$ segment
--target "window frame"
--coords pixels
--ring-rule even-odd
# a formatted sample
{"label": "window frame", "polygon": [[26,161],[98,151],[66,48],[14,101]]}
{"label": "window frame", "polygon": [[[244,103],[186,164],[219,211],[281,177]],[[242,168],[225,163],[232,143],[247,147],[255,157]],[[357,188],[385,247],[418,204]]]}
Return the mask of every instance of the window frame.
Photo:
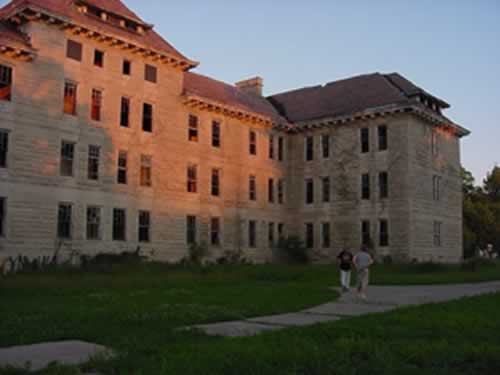
{"label": "window frame", "polygon": [[364,127],[360,129],[360,131],[361,153],[364,154],[369,153],[370,151],[370,129],[366,127]]}
{"label": "window frame", "polygon": [[211,183],[210,188],[212,197],[217,197],[217,198],[221,196],[221,169],[217,168],[212,168],[211,173]]}
{"label": "window frame", "polygon": [[274,180],[273,178],[269,178],[268,181],[268,203],[274,204],[275,202],[275,187]]}
{"label": "window frame", "polygon": [[13,81],[14,70],[10,65],[0,64],[0,101],[12,101]]}
{"label": "window frame", "polygon": [[78,83],[70,80],[65,80],[64,87],[63,113],[67,115],[73,116],[77,116],[78,110],[77,111],[78,101]]}
{"label": "window frame", "polygon": [[268,222],[268,247],[272,249],[275,245],[275,228],[276,226],[274,222]]}
{"label": "window frame", "polygon": [[307,178],[303,181],[305,181],[305,203],[306,205],[310,205],[314,204],[315,199],[314,195],[314,179],[312,178]]}
{"label": "window frame", "polygon": [[[71,240],[73,233],[73,204],[68,202],[59,202],[58,206],[57,221],[57,238],[61,240]],[[68,210],[65,213],[64,210]]]}
{"label": "window frame", "polygon": [[[118,241],[123,242],[127,241],[127,210],[122,208],[113,208],[112,225],[112,241]],[[121,217],[117,214],[123,214]],[[119,219],[123,219],[119,221]]]}
{"label": "window frame", "polygon": [[128,97],[123,96],[121,97],[120,108],[120,127],[130,128],[130,98]]}
{"label": "window frame", "polygon": [[141,154],[140,159],[140,186],[143,187],[152,187],[152,156],[150,155]]}
{"label": "window frame", "polygon": [[388,172],[384,171],[383,172],[379,172],[379,198],[382,199],[388,199],[389,197],[389,176]]}
{"label": "window frame", "polygon": [[252,130],[249,130],[249,154],[252,156],[257,156],[258,151],[257,146],[257,135],[256,131]]}
{"label": "window frame", "polygon": [[390,245],[389,223],[388,219],[380,219],[379,222],[379,246],[382,247],[389,247]]}
{"label": "window frame", "polygon": [[388,130],[387,125],[379,125],[378,128],[378,147],[379,151],[384,151],[388,150]]}
{"label": "window frame", "polygon": [[332,191],[331,184],[331,180],[330,176],[322,176],[321,179],[322,199],[322,203],[330,203],[331,201],[331,189]]}
{"label": "window frame", "polygon": [[9,166],[9,148],[10,134],[10,130],[4,129],[0,129],[0,169],[7,169]]}
{"label": "window frame", "polygon": [[[71,141],[61,140],[60,159],[60,167],[59,172],[61,177],[74,177],[75,165],[76,143]],[[69,150],[71,150],[71,155],[68,154]]]}
{"label": "window frame", "polygon": [[154,108],[153,104],[145,102],[143,103],[142,124],[142,131],[148,133],[153,133]]}
{"label": "window frame", "polygon": [[198,193],[198,165],[194,164],[188,164],[187,169],[187,192],[191,194],[194,194]]}
{"label": "window frame", "polygon": [[100,163],[101,147],[94,145],[89,145],[88,148],[87,171],[87,180],[98,181],[100,176],[99,169],[100,171]]}
{"label": "window frame", "polygon": [[251,248],[257,248],[258,246],[257,231],[257,221],[255,220],[249,220],[248,223],[248,247]]}
{"label": "window frame", "polygon": [[284,155],[285,149],[284,151],[285,145],[285,141],[284,137],[280,137],[282,136],[278,137],[278,161],[283,162],[284,160]]}
{"label": "window frame", "polygon": [[122,63],[122,75],[127,76],[131,76],[132,74],[132,63],[130,60],[124,59]]}
{"label": "window frame", "polygon": [[189,245],[193,245],[197,243],[198,235],[197,230],[198,232],[197,225],[197,217],[194,215],[187,215],[186,220],[186,244]]}
{"label": "window frame", "polygon": [[127,185],[128,183],[128,153],[127,151],[120,150],[118,151],[117,166],[117,184],[123,185]]}
{"label": "window frame", "polygon": [[305,248],[309,250],[314,248],[315,246],[315,238],[314,223],[310,222],[306,222],[305,224],[304,222],[305,229],[304,236],[304,240]]}
{"label": "window frame", "polygon": [[196,143],[199,142],[199,117],[196,115],[190,114],[188,120],[188,141]]}
{"label": "window frame", "polygon": [[371,242],[372,242],[371,229],[371,224],[370,220],[362,220],[361,225],[361,241],[362,245],[366,246],[370,246]]}
{"label": "window frame", "polygon": [[104,64],[105,52],[97,49],[96,50],[95,48],[94,53],[93,65],[100,68],[104,68]]}
{"label": "window frame", "polygon": [[306,162],[310,162],[314,161],[314,136],[305,136],[304,139],[304,145],[305,149],[304,150],[305,154],[304,157]]}
{"label": "window frame", "polygon": [[324,249],[331,248],[331,223],[329,222],[322,222],[321,225],[321,247]]}
{"label": "window frame", "polygon": [[321,140],[322,158],[325,159],[325,160],[330,158],[331,154],[331,138],[329,134],[324,134],[322,135],[321,136]]}
{"label": "window frame", "polygon": [[221,218],[219,217],[211,217],[210,220],[210,243],[212,247],[220,247],[222,246],[221,235]]}
{"label": "window frame", "polygon": [[274,137],[275,139],[274,135],[270,135],[269,138],[269,159],[274,161],[275,157]]}
{"label": "window frame", "polygon": [[151,232],[151,212],[147,210],[138,210],[138,243],[152,243]]}
{"label": "window frame", "polygon": [[144,80],[148,82],[156,84],[158,81],[158,69],[155,65],[145,64],[144,73]]}
{"label": "window frame", "polygon": [[[102,218],[102,207],[96,206],[87,206],[86,213],[86,240],[102,240],[102,232],[101,228]],[[96,215],[92,216],[92,211],[95,210]]]}
{"label": "window frame", "polygon": [[212,124],[212,147],[217,148],[221,148],[222,142],[222,136],[221,122],[213,119]]}
{"label": "window frame", "polygon": [[67,39],[66,48],[66,58],[75,61],[82,62],[83,58],[83,44],[74,40],[70,39]]}
{"label": "window frame", "polygon": [[91,119],[94,121],[99,122],[103,119],[101,117],[102,111],[102,98],[103,92],[102,90],[93,88],[92,90],[91,99]]}
{"label": "window frame", "polygon": [[363,173],[361,177],[361,199],[366,201],[371,199],[371,181],[370,174],[368,173]]}
{"label": "window frame", "polygon": [[257,202],[257,177],[254,175],[250,175],[249,178],[249,201],[255,202],[256,200]]}

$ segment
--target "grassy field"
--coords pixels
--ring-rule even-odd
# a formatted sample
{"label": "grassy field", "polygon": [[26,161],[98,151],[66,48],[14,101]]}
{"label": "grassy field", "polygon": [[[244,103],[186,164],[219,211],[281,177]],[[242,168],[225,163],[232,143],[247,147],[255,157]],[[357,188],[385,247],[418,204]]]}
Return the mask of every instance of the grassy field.
{"label": "grassy field", "polygon": [[[391,374],[443,373],[470,374],[475,373],[488,374],[500,369],[500,335],[492,332],[500,332],[500,295],[494,295],[442,305],[413,308],[378,316],[364,317],[329,325],[284,331],[247,339],[220,339],[175,330],[180,326],[298,310],[335,299],[337,295],[327,287],[338,284],[336,269],[331,266],[248,266],[183,269],[152,264],[138,267],[119,267],[107,272],[93,273],[69,272],[23,275],[0,279],[0,347],[66,339],[81,339],[113,347],[120,354],[116,360],[93,364],[104,374],[128,375],[181,374],[330,374],[386,373]],[[418,284],[472,282],[500,279],[500,265],[484,266],[473,272],[454,267],[421,266],[378,266],[374,268],[373,281],[378,284]],[[43,374],[78,374],[77,369],[53,368]],[[3,369],[1,375],[18,375],[24,372]]]}

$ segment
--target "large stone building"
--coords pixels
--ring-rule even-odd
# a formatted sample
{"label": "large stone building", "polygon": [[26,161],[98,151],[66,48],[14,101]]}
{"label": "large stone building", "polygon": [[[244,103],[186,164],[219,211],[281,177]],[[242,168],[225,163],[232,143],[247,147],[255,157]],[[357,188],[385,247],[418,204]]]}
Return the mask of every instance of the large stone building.
{"label": "large stone building", "polygon": [[132,251],[139,247],[159,260],[176,261],[186,256],[190,242],[207,243],[214,258],[228,251],[239,251],[258,262],[272,259],[272,249],[279,236],[299,234],[318,258],[333,257],[342,247],[357,248],[362,242],[372,245],[377,255],[388,255],[401,260],[460,261],[462,244],[462,205],[459,140],[469,132],[446,118],[441,112],[450,105],[397,74],[371,74],[266,97],[262,96],[263,79],[257,78],[230,85],[189,71],[198,65],[180,53],[118,0],[14,0],[0,10],[0,255],[37,257],[76,252],[87,253]]}

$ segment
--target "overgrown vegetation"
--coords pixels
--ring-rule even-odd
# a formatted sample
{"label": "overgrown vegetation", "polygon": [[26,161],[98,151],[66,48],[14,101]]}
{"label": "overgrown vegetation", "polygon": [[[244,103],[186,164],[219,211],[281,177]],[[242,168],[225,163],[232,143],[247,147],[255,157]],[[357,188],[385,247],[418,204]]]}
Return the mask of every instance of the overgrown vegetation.
{"label": "overgrown vegetation", "polygon": [[296,236],[290,236],[286,238],[280,238],[276,247],[274,250],[274,259],[281,262],[283,261],[291,263],[302,264],[308,263],[311,257],[309,251],[300,237]]}

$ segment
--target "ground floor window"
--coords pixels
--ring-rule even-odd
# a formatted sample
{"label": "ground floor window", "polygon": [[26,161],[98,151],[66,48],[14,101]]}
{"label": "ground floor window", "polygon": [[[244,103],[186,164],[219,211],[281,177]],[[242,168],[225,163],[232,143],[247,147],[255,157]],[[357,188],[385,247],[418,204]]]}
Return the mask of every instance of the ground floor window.
{"label": "ground floor window", "polygon": [[151,231],[150,226],[151,228],[151,221],[150,212],[148,211],[139,211],[138,226],[138,236],[139,242],[150,242],[151,240]]}
{"label": "ground floor window", "polygon": [[186,240],[188,245],[195,244],[197,241],[197,220],[196,216],[187,216],[186,236]]}
{"label": "ground floor window", "polygon": [[71,239],[72,231],[72,205],[68,203],[60,203],[58,209],[58,238],[63,239]]}
{"label": "ground floor window", "polygon": [[214,246],[220,246],[221,242],[220,235],[221,224],[220,223],[220,218],[215,218],[215,217],[211,219],[211,245]]}
{"label": "ground floor window", "polygon": [[331,233],[330,235],[331,230],[331,226],[329,222],[324,222],[321,227],[322,247],[323,248],[330,248],[331,246]]}
{"label": "ground floor window", "polygon": [[364,220],[366,221],[362,221],[362,234],[361,232],[362,238],[362,245],[369,246],[371,245],[371,228],[370,221]]}
{"label": "ground floor window", "polygon": [[305,226],[305,242],[306,248],[310,249],[314,248],[314,224],[312,223],[306,223]]}
{"label": "ground floor window", "polygon": [[442,232],[442,223],[438,221],[435,221],[434,224],[434,246],[437,247],[441,247],[442,245],[442,236],[441,238]]}
{"label": "ground floor window", "polygon": [[380,220],[380,233],[379,244],[381,247],[385,247],[389,246],[389,227],[388,220],[382,219],[384,220]]}
{"label": "ground floor window", "polygon": [[112,235],[114,241],[125,241],[126,239],[126,210],[124,209],[114,209],[113,212],[113,231]]}
{"label": "ground floor window", "polygon": [[5,235],[5,226],[6,208],[6,198],[2,197],[0,197],[0,237],[4,237]]}
{"label": "ground floor window", "polygon": [[251,220],[250,222],[249,220],[248,231],[248,243],[250,248],[256,248],[257,246],[257,225],[256,221]]}
{"label": "ground floor window", "polygon": [[271,222],[268,225],[268,238],[269,248],[273,248],[274,247],[275,237],[275,223]]}
{"label": "ground floor window", "polygon": [[101,207],[87,207],[87,239],[92,240],[96,240],[101,239]]}

